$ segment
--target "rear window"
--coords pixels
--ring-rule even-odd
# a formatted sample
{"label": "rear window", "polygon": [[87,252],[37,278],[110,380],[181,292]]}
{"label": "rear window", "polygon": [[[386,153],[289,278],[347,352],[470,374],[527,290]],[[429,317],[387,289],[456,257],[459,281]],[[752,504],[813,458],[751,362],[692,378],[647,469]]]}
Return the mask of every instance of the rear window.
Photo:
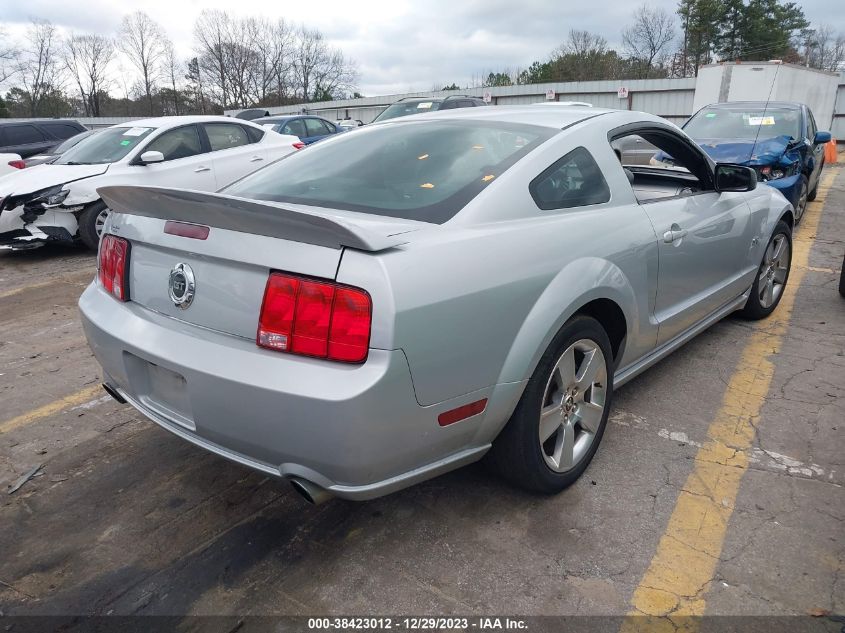
{"label": "rear window", "polygon": [[399,218],[441,223],[451,218],[473,198],[524,155],[555,134],[556,130],[537,126],[483,122],[429,121],[390,124],[336,136],[331,141],[310,146],[307,151],[297,152],[229,187],[225,193],[249,198],[337,208]]}

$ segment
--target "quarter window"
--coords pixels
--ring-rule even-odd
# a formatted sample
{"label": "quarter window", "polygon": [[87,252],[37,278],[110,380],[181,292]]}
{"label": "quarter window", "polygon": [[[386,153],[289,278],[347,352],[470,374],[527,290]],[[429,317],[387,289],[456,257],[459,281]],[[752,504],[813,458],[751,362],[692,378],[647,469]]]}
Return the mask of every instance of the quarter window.
{"label": "quarter window", "polygon": [[198,130],[195,125],[185,126],[166,132],[152,141],[143,151],[158,151],[162,153],[165,161],[179,159],[196,155],[203,152]]}
{"label": "quarter window", "polygon": [[309,137],[314,136],[323,136],[331,133],[327,126],[321,120],[309,118],[305,120],[306,127]]}
{"label": "quarter window", "polygon": [[205,123],[204,127],[209,139],[210,146],[212,151],[216,151],[228,149],[249,144],[249,139],[244,128],[238,124],[222,123]]}
{"label": "quarter window", "polygon": [[554,163],[533,180],[529,186],[529,190],[537,206],[543,210],[550,210],[570,208],[604,203],[610,201],[610,191],[600,169],[591,155],[584,147],[578,147]]}

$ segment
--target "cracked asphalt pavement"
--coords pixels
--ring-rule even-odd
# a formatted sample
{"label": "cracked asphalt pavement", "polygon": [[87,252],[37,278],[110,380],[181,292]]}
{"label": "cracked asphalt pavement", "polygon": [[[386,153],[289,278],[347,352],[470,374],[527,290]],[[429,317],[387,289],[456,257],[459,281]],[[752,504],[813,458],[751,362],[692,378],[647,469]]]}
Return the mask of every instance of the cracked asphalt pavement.
{"label": "cracked asphalt pavement", "polygon": [[[731,317],[721,322],[617,392],[610,423],[597,458],[577,484],[556,497],[538,497],[510,487],[477,464],[374,501],[359,503],[336,500],[311,508],[286,485],[190,446],[99,391],[99,369],[85,343],[76,308],[77,297],[95,274],[95,257],[80,249],[55,247],[0,255],[0,609],[6,615],[129,614],[484,614],[495,612],[528,615],[584,614],[623,615],[630,612],[681,504],[682,491],[708,444],[708,430],[718,417],[749,340],[763,325]],[[745,448],[735,498],[708,499],[731,509],[696,595],[696,608],[713,615],[845,614],[845,301],[836,290],[845,247],[845,168],[828,168],[830,186],[810,208],[795,236],[808,242],[809,257],[778,344],[765,352],[772,367],[760,408],[750,419],[754,434]],[[6,491],[35,467],[41,468],[12,495]],[[699,564],[692,558],[670,563],[679,567]]]}

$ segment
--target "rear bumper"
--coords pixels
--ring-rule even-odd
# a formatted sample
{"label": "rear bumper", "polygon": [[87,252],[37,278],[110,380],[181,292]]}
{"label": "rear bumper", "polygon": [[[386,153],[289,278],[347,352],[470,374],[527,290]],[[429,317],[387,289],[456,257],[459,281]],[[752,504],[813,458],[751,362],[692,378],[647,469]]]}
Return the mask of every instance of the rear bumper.
{"label": "rear bumper", "polygon": [[490,395],[492,388],[425,408],[416,401],[407,360],[402,350],[371,350],[366,364],[353,366],[281,354],[257,347],[253,341],[191,326],[133,304],[117,302],[94,283],[85,290],[79,302],[86,337],[105,374],[104,380],[137,409],[164,428],[189,441],[226,458],[276,476],[304,478],[343,498],[366,499],[380,496],[479,459],[490,445],[476,440],[489,411],[451,426],[440,427],[437,422],[438,413]]}

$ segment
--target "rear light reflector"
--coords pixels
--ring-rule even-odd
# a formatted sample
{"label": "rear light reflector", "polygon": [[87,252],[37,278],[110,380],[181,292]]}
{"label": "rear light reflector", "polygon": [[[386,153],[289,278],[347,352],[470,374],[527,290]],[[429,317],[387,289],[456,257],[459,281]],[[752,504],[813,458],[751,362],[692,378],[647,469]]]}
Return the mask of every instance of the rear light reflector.
{"label": "rear light reflector", "polygon": [[299,141],[292,144],[292,145],[295,149],[300,150],[306,147],[306,143]]}
{"label": "rear light reflector", "polygon": [[372,308],[370,296],[364,290],[280,273],[271,273],[267,283],[260,316],[256,341],[258,345],[269,349],[342,362],[357,363],[365,361],[368,353]]}
{"label": "rear light reflector", "polygon": [[211,229],[207,226],[169,220],[165,222],[164,232],[167,234],[202,240],[206,240]]}
{"label": "rear light reflector", "polygon": [[487,399],[485,398],[442,413],[438,417],[438,422],[440,426],[446,426],[457,422],[481,413],[486,409]]}
{"label": "rear light reflector", "polygon": [[27,166],[26,165],[24,160],[12,160],[8,162],[8,165],[14,168],[19,169],[23,169]]}
{"label": "rear light reflector", "polygon": [[129,297],[128,279],[130,244],[126,239],[109,234],[105,234],[102,238],[100,245],[98,259],[98,279],[105,290],[120,301],[127,301]]}

